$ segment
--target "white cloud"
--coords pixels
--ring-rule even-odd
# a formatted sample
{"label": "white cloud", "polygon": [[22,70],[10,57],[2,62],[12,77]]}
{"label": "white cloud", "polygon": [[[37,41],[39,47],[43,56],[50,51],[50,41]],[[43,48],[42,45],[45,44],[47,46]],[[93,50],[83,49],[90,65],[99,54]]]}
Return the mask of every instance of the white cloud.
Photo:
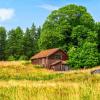
{"label": "white cloud", "polygon": [[14,16],[14,9],[8,8],[0,8],[0,21],[4,21],[9,20]]}
{"label": "white cloud", "polygon": [[59,7],[47,4],[42,4],[44,5],[40,5],[39,7],[50,11],[55,10],[57,10]]}

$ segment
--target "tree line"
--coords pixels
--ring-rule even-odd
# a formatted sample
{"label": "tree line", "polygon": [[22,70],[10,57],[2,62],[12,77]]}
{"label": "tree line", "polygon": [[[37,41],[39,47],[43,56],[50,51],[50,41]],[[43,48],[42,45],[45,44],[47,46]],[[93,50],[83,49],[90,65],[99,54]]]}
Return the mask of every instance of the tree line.
{"label": "tree line", "polygon": [[32,28],[27,28],[25,32],[18,26],[18,27],[7,32],[5,28],[4,27],[0,27],[0,60],[25,60],[30,59],[30,57],[36,53],[36,51],[37,53],[39,49],[37,45],[41,30],[41,27],[37,28],[36,27],[34,24],[30,27]]}
{"label": "tree line", "polygon": [[100,65],[100,22],[95,22],[95,21],[91,14],[87,11],[86,7],[73,4],[71,4],[66,6],[65,6],[57,10],[52,11],[52,13],[48,16],[43,25],[42,28],[35,28],[37,27],[33,24],[31,28],[27,28],[25,33],[20,27],[18,27],[7,32],[6,31],[4,27],[0,27],[0,60],[10,60],[14,59],[15,60],[28,59],[34,54],[42,50],[48,49],[51,48],[60,48],[67,52],[68,53],[69,59],[67,62],[69,65],[70,66],[74,68],[81,68],[85,67],[86,68],[98,65]]}

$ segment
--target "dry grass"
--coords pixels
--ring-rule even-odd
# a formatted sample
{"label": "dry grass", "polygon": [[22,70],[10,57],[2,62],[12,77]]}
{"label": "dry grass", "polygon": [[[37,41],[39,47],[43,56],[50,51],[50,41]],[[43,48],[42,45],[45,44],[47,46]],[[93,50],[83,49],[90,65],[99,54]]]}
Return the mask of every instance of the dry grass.
{"label": "dry grass", "polygon": [[13,61],[15,62],[0,62],[0,100],[100,100],[100,75],[91,75],[90,72],[92,70],[100,68],[100,67],[92,68],[94,69],[80,70],[76,70],[68,72],[56,72],[41,68],[36,68],[36,65],[35,67],[31,64],[28,62],[23,61],[21,62],[17,62]]}

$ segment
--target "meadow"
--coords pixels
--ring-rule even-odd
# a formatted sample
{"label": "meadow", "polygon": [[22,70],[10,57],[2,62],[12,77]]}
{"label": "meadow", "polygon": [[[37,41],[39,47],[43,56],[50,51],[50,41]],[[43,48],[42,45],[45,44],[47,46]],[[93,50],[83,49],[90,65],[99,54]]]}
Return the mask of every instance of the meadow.
{"label": "meadow", "polygon": [[100,76],[99,74],[93,75],[90,74],[90,71],[96,69],[100,68],[99,66],[96,67],[91,69],[77,70],[70,71],[66,72],[57,72],[50,70],[48,70],[39,66],[33,66],[30,62],[26,61],[13,61],[9,62],[0,62],[0,100],[100,100]]}

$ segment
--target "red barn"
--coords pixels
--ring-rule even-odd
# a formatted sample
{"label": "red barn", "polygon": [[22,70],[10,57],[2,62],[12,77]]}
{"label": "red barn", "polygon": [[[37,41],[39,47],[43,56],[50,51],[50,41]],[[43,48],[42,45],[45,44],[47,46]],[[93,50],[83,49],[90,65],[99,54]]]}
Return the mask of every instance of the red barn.
{"label": "red barn", "polygon": [[66,65],[66,61],[68,58],[67,52],[66,54],[63,50],[62,50],[58,48],[53,48],[55,49],[50,49],[42,51],[39,53],[38,53],[31,58],[32,64],[36,65],[40,65],[46,67],[46,68],[55,70],[59,71],[63,71],[68,69],[68,67]]}

